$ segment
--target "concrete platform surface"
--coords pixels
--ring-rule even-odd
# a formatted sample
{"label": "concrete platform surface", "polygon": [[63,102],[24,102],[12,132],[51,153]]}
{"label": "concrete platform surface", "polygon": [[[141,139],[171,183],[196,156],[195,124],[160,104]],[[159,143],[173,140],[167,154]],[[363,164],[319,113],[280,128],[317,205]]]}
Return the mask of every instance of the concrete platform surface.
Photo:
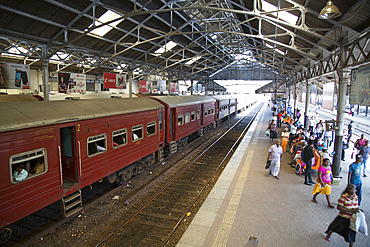
{"label": "concrete platform surface", "polygon": [[[325,195],[318,195],[319,205],[312,202],[312,191],[314,186],[303,185],[304,176],[298,176],[290,165],[291,159],[289,153],[284,153],[278,180],[267,174],[267,170],[264,169],[268,150],[271,145],[269,138],[264,136],[268,122],[271,118],[272,111],[266,108],[266,103],[243,140],[241,144],[230,161],[205,202],[190,224],[187,230],[177,245],[179,247],[210,246],[245,246],[250,237],[256,237],[258,241],[258,247],[283,247],[293,246],[297,247],[326,246],[349,246],[342,237],[334,233],[330,243],[324,239],[326,229],[338,214],[338,210],[327,207]],[[348,166],[354,161],[350,158],[352,146],[346,154],[346,161],[341,163],[343,178],[338,185],[333,185],[331,199],[333,205],[337,206],[337,201],[347,185]],[[370,177],[362,178],[363,190],[361,208],[365,211],[368,226],[370,226]],[[370,237],[358,232],[355,246],[370,247]],[[313,170],[313,180],[317,179],[317,170]]]}

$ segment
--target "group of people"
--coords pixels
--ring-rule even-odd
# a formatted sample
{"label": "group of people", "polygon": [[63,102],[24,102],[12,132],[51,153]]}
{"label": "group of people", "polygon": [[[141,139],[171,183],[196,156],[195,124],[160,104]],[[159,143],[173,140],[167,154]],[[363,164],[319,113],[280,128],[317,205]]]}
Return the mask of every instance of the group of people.
{"label": "group of people", "polygon": [[28,172],[23,164],[15,164],[14,169],[15,167],[13,174],[13,181],[16,182],[20,182],[25,180],[29,175],[29,173],[35,175],[41,173],[45,171],[45,166],[44,159],[43,157],[39,157],[37,160],[36,164],[33,167],[30,172]]}
{"label": "group of people", "polygon": [[[331,159],[328,150],[328,141],[323,138],[327,139],[331,136],[324,136],[325,130],[323,121],[321,119],[314,125],[314,117],[310,118],[309,128],[306,131],[299,122],[299,117],[292,121],[293,117],[289,118],[285,117],[284,119],[290,119],[290,122],[286,122],[286,127],[281,134],[281,141],[277,139],[275,143],[269,149],[267,160],[271,163],[268,171],[274,178],[279,179],[279,175],[281,160],[281,155],[288,150],[288,144],[293,158],[296,157],[299,149],[301,153],[299,158],[306,164],[304,184],[309,185],[315,184],[314,188],[312,192],[313,196],[312,201],[318,203],[317,199],[318,195],[323,194],[326,196],[328,207],[334,208],[330,199],[333,176],[331,166]],[[349,222],[352,214],[358,212],[362,197],[362,186],[361,175],[366,178],[366,163],[370,153],[370,148],[369,143],[363,136],[354,143],[357,150],[356,161],[350,165],[347,181],[347,186],[345,190],[338,201],[337,207],[339,214],[327,229],[325,239],[330,242],[332,233],[337,233],[344,237],[350,247],[354,244],[357,233],[349,228]],[[318,176],[316,182],[312,181],[311,174],[312,161],[315,149],[318,150],[323,160],[322,164],[318,169]],[[273,142],[278,137],[277,130],[280,126],[277,125],[278,118],[273,112],[273,117],[269,122],[268,129],[270,132],[270,142]],[[348,135],[347,144],[352,136],[352,128],[353,120],[348,126]]]}

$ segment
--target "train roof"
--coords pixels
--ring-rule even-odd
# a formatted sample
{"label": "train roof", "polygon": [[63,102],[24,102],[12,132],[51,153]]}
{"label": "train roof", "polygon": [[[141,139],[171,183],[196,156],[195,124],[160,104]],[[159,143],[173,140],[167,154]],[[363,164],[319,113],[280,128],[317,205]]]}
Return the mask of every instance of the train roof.
{"label": "train roof", "polygon": [[230,99],[233,97],[230,95],[215,95],[211,97],[217,100],[223,100]]}
{"label": "train roof", "polygon": [[170,108],[173,107],[185,106],[195,104],[205,103],[212,102],[216,102],[214,101],[216,100],[209,96],[197,95],[190,95],[186,96],[152,96],[150,97],[158,100],[169,106]]}
{"label": "train roof", "polygon": [[34,101],[12,102],[0,102],[0,109],[1,114],[0,123],[0,132],[42,126],[51,125],[61,123],[78,121],[95,118],[104,117],[139,112],[164,108],[164,106],[155,100],[148,98],[128,98],[124,99],[102,99],[80,100],[56,101]]}

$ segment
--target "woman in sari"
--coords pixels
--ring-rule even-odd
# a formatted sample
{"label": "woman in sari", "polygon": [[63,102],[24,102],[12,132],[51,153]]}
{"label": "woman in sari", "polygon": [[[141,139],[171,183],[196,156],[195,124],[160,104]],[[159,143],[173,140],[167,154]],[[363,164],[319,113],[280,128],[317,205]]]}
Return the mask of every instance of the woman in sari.
{"label": "woman in sari", "polygon": [[281,134],[281,147],[283,148],[283,152],[286,152],[287,146],[289,139],[289,133],[287,128],[285,128],[283,132]]}

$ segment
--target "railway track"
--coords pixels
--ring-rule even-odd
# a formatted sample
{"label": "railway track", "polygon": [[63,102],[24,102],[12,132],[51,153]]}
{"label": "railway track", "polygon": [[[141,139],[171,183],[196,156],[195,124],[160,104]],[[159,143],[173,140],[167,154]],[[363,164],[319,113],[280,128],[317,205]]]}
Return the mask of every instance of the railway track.
{"label": "railway track", "polygon": [[159,246],[172,245],[176,244],[182,234],[180,227],[185,228],[185,226],[181,223],[188,222],[196,209],[205,198],[208,193],[234,151],[245,132],[253,120],[261,106],[261,105],[250,114],[244,118],[240,119],[237,123],[224,134],[216,140],[204,151],[196,156],[192,153],[189,154],[180,161],[183,167],[179,172],[166,180],[159,182],[152,188],[154,193],[148,193],[140,199],[144,203],[131,214],[101,240],[96,246]]}

